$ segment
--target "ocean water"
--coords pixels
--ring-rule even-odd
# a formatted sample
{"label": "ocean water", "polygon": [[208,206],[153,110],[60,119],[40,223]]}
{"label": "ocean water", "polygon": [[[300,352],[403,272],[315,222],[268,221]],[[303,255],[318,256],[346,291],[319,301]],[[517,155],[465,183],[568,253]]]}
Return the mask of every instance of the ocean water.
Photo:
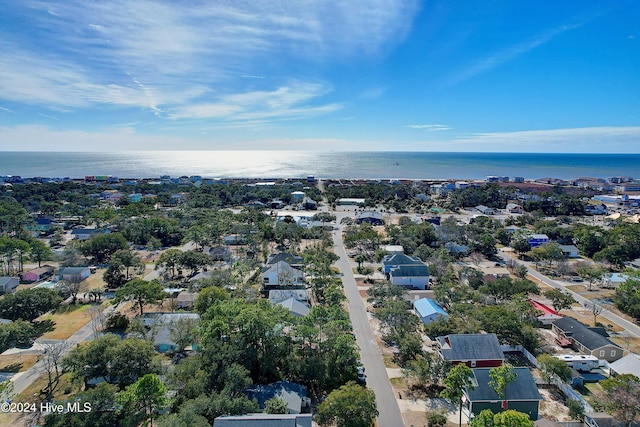
{"label": "ocean water", "polygon": [[110,175],[122,178],[157,178],[162,175],[179,176],[199,175],[208,178],[304,178],[311,174],[317,178],[410,179],[480,179],[490,175],[509,176],[519,176],[529,179],[548,177],[567,179],[583,177],[640,176],[640,154],[556,154],[534,153],[463,153],[421,152],[313,152],[291,151],[134,151],[113,153],[79,152],[0,152],[0,175],[18,175],[24,177],[60,177],[81,178],[87,175]]}

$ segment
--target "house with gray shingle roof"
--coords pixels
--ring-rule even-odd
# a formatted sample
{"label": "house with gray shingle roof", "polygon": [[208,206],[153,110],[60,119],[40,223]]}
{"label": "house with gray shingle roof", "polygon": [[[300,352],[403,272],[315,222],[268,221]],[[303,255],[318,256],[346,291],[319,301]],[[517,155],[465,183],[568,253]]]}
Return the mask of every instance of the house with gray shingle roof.
{"label": "house with gray shingle roof", "polygon": [[561,338],[567,339],[575,350],[584,354],[589,354],[609,362],[613,362],[623,357],[624,350],[604,336],[600,332],[604,332],[599,328],[590,328],[573,318],[569,317],[565,317],[552,323],[552,330]]}
{"label": "house with gray shingle roof", "polygon": [[515,379],[506,385],[504,392],[504,397],[499,396],[491,385],[489,384],[491,380],[489,368],[481,368],[473,369],[473,376],[472,380],[474,387],[473,389],[465,389],[464,394],[466,405],[463,409],[470,418],[477,415],[484,409],[490,409],[493,413],[497,413],[510,409],[518,411],[529,415],[531,420],[537,420],[539,415],[539,404],[542,399],[534,379],[529,369],[525,367],[514,367]]}
{"label": "house with gray shingle roof", "polygon": [[213,427],[312,427],[312,414],[275,414],[257,413],[253,414],[226,416],[222,416],[215,418]]}
{"label": "house with gray shingle roof", "polygon": [[428,287],[429,277],[429,273],[428,266],[418,258],[399,253],[394,253],[383,258],[382,265],[382,270],[387,276],[391,283],[397,285],[410,288],[415,288],[424,290]]}
{"label": "house with gray shingle roof", "polygon": [[463,363],[472,368],[479,367],[496,367],[502,365],[504,359],[504,355],[496,335],[494,334],[452,334],[444,336],[437,337],[438,351],[441,358],[453,364]]}

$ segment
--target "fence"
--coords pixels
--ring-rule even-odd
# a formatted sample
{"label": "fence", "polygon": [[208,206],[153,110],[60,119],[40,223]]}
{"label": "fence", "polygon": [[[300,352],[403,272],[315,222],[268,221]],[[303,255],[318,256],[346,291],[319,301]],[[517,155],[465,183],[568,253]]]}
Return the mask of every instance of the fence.
{"label": "fence", "polygon": [[[585,412],[595,412],[594,408],[578,393],[569,385],[557,379],[554,379],[553,382],[566,397],[577,401],[582,404]],[[501,348],[503,352],[507,352],[511,351],[513,352],[518,351],[522,353],[527,359],[530,362],[536,367],[539,368],[536,358],[521,345],[513,346],[509,346],[503,345]]]}

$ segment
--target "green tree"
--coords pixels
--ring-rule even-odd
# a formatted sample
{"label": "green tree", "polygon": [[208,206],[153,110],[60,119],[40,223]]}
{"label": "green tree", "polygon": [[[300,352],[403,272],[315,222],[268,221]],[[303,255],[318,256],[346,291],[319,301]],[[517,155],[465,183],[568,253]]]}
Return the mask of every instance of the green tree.
{"label": "green tree", "polygon": [[112,427],[120,424],[120,420],[115,410],[116,402],[116,395],[117,387],[107,383],[101,383],[93,388],[88,388],[84,391],[74,395],[69,403],[79,402],[91,404],[91,410],[86,412],[75,412],[71,411],[59,414],[53,413],[46,416],[44,426],[49,427],[88,426],[97,427]]}
{"label": "green tree", "polygon": [[153,426],[154,416],[168,404],[167,392],[167,388],[157,375],[153,374],[146,374],[140,378],[134,383],[128,386],[117,395],[117,402],[122,405],[121,412],[125,414],[127,418],[138,419],[140,416],[144,420],[150,419],[150,425]]}
{"label": "green tree", "polygon": [[349,427],[372,427],[379,413],[376,407],[375,396],[372,390],[366,389],[353,382],[349,382],[338,389],[331,392],[323,402],[318,406],[317,419],[319,425],[324,426]]}
{"label": "green tree", "polygon": [[224,289],[220,287],[216,286],[209,286],[204,288],[199,292],[195,302],[194,307],[199,314],[203,315],[209,307],[211,307],[215,302],[229,300],[229,296],[228,292]]}
{"label": "green tree", "polygon": [[12,320],[23,319],[21,320],[32,321],[43,314],[58,307],[63,300],[54,290],[43,288],[32,288],[18,291],[12,294],[7,294],[0,301],[0,317]]}
{"label": "green tree", "polygon": [[465,390],[474,388],[472,380],[473,372],[467,365],[461,363],[454,366],[447,374],[443,381],[444,389],[441,393],[441,396],[453,404],[459,404],[459,426],[461,427],[462,423],[462,400]]}
{"label": "green tree", "polygon": [[123,339],[113,334],[106,334],[84,345],[72,349],[62,363],[63,367],[72,373],[74,378],[82,378],[85,382],[95,378],[100,378],[111,384],[117,384],[122,388],[133,383],[140,377],[146,374],[159,372],[160,367],[154,358],[155,354],[153,346],[150,342],[134,338]]}
{"label": "green tree", "polygon": [[80,249],[83,255],[92,257],[96,263],[101,264],[108,262],[113,254],[120,250],[127,249],[128,245],[127,241],[123,235],[119,233],[111,233],[109,234],[99,234],[93,237],[81,245]]}
{"label": "green tree", "polygon": [[587,280],[589,284],[588,290],[591,291],[593,283],[597,280],[601,278],[605,271],[600,267],[596,265],[585,263],[587,262],[582,262],[577,265],[576,269],[576,273],[583,279]]}
{"label": "green tree", "polygon": [[640,378],[631,374],[623,374],[599,382],[604,392],[599,403],[608,411],[614,414],[617,419],[624,422],[630,427],[640,411]]}
{"label": "green tree", "polygon": [[494,427],[533,427],[534,423],[527,414],[514,410],[507,410],[500,413],[494,415]]}
{"label": "green tree", "polygon": [[640,319],[640,275],[634,274],[629,277],[625,282],[620,285],[616,291],[615,298],[615,303],[618,308],[624,312],[637,319]]}
{"label": "green tree", "polygon": [[176,274],[176,269],[180,264],[180,259],[182,252],[178,249],[168,249],[162,253],[156,262],[155,267],[156,270],[161,269],[165,271],[170,270],[172,279]]}
{"label": "green tree", "polygon": [[555,357],[545,354],[541,354],[536,358],[543,377],[547,383],[556,378],[563,382],[566,382],[570,380],[572,376],[572,371],[566,362]]}
{"label": "green tree", "polygon": [[426,415],[427,423],[428,427],[445,427],[447,423],[447,413],[442,410],[437,410],[435,411],[428,411]]}
{"label": "green tree", "polygon": [[41,261],[51,260],[53,257],[53,253],[49,247],[44,243],[39,240],[35,239],[30,242],[30,258],[38,263],[38,267],[41,267]]}
{"label": "green tree", "polygon": [[176,343],[177,351],[183,351],[188,346],[196,343],[199,334],[198,332],[199,320],[195,318],[185,317],[172,321],[169,325],[169,334],[171,339]]}
{"label": "green tree", "polygon": [[523,238],[525,237],[521,237],[519,238],[513,239],[511,242],[511,246],[517,253],[518,254],[518,258],[522,258],[523,255],[531,250],[531,246],[528,240],[529,239]]}
{"label": "green tree", "polygon": [[133,309],[139,308],[140,315],[143,315],[143,309],[145,305],[152,304],[156,304],[162,301],[166,296],[166,295],[161,284],[156,281],[147,282],[147,281],[140,279],[133,279],[125,284],[124,286],[116,291],[116,302],[127,301],[127,300],[134,301]]}
{"label": "green tree", "polygon": [[584,407],[581,403],[574,399],[568,398],[566,401],[566,405],[569,411],[568,415],[572,419],[580,421],[583,421],[585,413]]}
{"label": "green tree", "polygon": [[268,414],[288,414],[288,406],[286,402],[280,398],[276,397],[272,397],[274,398],[268,399],[265,403],[265,407],[264,412]]}
{"label": "green tree", "polygon": [[563,309],[570,309],[572,305],[577,302],[573,297],[573,296],[566,292],[564,292],[558,289],[550,289],[552,290],[545,291],[544,295],[551,300],[554,310],[559,311]]}
{"label": "green tree", "polygon": [[490,379],[489,384],[501,398],[505,398],[506,388],[508,384],[512,382],[516,379],[516,375],[513,366],[509,364],[505,363],[500,366],[492,368],[489,371]]}

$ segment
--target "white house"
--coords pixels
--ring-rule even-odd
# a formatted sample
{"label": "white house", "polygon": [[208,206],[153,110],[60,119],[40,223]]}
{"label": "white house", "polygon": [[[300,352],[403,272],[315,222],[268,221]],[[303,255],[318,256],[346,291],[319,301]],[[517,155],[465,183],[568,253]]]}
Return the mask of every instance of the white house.
{"label": "white house", "polygon": [[281,285],[285,286],[300,285],[305,282],[303,271],[293,267],[284,261],[280,261],[273,264],[263,267],[262,276],[264,285],[267,286]]}
{"label": "white house", "polygon": [[602,278],[602,287],[610,289],[618,289],[619,285],[627,281],[629,277],[628,275],[619,273],[612,273],[607,275]]}

